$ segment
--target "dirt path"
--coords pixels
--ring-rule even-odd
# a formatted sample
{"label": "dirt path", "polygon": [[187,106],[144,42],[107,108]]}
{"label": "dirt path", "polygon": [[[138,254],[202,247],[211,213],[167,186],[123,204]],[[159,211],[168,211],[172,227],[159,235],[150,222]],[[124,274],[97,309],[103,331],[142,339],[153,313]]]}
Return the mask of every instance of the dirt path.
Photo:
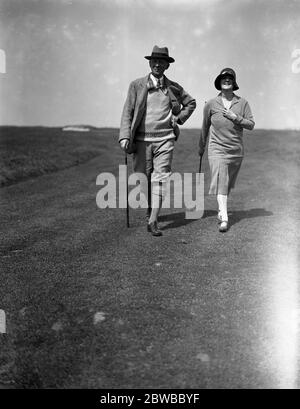
{"label": "dirt path", "polygon": [[[246,139],[246,155],[236,188],[229,202],[231,227],[225,235],[217,232],[216,207],[213,197],[205,197],[205,216],[200,220],[185,220],[183,211],[164,211],[160,220],[165,234],[160,238],[152,237],[146,230],[143,210],[131,211],[132,228],[126,229],[124,210],[97,208],[95,199],[98,188],[95,184],[97,174],[103,171],[116,171],[123,158],[118,147],[83,165],[1,189],[1,309],[6,311],[7,335],[0,334],[1,349],[0,382],[5,387],[156,388],[299,388],[299,332],[300,312],[298,258],[299,240],[299,135],[258,131]],[[197,170],[196,136],[184,137],[184,131],[175,151],[174,170],[180,172]],[[203,171],[208,175],[206,158]]]}

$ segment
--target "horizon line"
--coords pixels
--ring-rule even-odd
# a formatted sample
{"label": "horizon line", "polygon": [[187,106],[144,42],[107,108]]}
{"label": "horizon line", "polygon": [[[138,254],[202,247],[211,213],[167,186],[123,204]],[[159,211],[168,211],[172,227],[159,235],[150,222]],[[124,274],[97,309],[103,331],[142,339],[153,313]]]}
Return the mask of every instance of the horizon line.
{"label": "horizon line", "polygon": [[[67,127],[88,127],[96,129],[120,129],[120,127],[114,126],[99,126],[84,124],[73,124],[57,125],[53,126],[49,125],[13,125],[9,124],[9,125],[0,124],[0,128],[8,127],[29,128],[62,128],[60,129]],[[282,131],[300,131],[300,127],[290,128],[263,128],[257,127],[259,128],[254,128],[254,132],[255,130]],[[186,130],[201,129],[201,127],[184,127],[184,126],[180,128]]]}

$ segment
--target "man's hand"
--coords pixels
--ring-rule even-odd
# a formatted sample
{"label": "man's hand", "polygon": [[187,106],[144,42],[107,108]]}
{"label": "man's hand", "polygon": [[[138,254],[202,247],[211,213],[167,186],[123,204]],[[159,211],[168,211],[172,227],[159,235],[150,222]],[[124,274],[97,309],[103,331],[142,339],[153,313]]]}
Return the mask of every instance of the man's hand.
{"label": "man's hand", "polygon": [[120,146],[122,150],[126,151],[128,147],[129,143],[129,140],[127,139],[122,139],[120,142]]}
{"label": "man's hand", "polygon": [[227,110],[228,109],[224,109],[222,110],[223,116],[232,121],[234,121],[237,117],[237,116],[234,112],[229,109]]}

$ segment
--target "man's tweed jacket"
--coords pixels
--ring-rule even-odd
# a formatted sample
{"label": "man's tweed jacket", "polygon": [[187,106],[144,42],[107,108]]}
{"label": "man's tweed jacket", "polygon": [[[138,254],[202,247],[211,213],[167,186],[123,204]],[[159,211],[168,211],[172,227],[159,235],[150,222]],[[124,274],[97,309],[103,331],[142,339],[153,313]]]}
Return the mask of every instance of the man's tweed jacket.
{"label": "man's tweed jacket", "polygon": [[[134,141],[136,132],[145,112],[148,90],[151,85],[149,84],[150,76],[148,75],[144,77],[137,79],[130,84],[122,115],[120,131],[119,137],[119,141],[123,139],[129,139],[129,145],[126,153],[131,153],[135,151],[135,146]],[[166,86],[170,100],[170,108],[172,112],[178,119],[177,123],[181,125],[188,119],[196,107],[196,101],[178,84],[164,77],[164,85]],[[179,133],[177,125],[174,131],[177,140]]]}

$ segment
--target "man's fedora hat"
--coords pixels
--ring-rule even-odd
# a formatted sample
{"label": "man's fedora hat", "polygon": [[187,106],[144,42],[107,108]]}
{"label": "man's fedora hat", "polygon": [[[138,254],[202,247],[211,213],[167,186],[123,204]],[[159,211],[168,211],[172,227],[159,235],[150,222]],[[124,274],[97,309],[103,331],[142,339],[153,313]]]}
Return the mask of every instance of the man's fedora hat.
{"label": "man's fedora hat", "polygon": [[215,80],[214,84],[217,90],[221,90],[221,87],[220,82],[223,77],[228,76],[232,77],[233,81],[233,91],[238,90],[239,88],[236,82],[236,75],[234,70],[230,68],[224,68],[220,73]]}
{"label": "man's fedora hat", "polygon": [[170,63],[175,62],[175,60],[171,57],[169,56],[169,52],[167,47],[163,47],[161,48],[156,45],[153,48],[151,56],[146,56],[144,57],[148,60],[155,59],[163,59]]}

